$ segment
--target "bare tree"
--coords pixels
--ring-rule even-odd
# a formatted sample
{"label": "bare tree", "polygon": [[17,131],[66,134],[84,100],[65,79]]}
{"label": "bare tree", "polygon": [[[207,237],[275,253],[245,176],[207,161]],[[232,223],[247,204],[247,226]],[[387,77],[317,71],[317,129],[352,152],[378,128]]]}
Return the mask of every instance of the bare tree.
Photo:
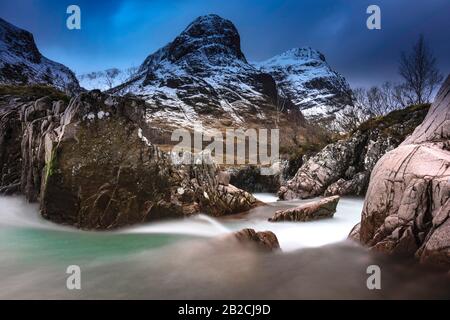
{"label": "bare tree", "polygon": [[353,97],[354,105],[365,111],[373,116],[381,116],[395,110],[404,108],[414,103],[414,99],[411,95],[411,92],[405,84],[396,84],[389,82],[385,82],[379,86],[374,86],[369,89],[359,88],[353,90]]}
{"label": "bare tree", "polygon": [[127,81],[131,80],[136,76],[138,72],[138,68],[133,66],[128,68],[124,70],[124,72],[126,76],[125,81]]}
{"label": "bare tree", "polygon": [[398,109],[401,107],[399,103],[394,94],[395,90],[395,87],[391,82],[387,81],[382,84],[380,88],[381,90],[381,96],[382,102],[385,107],[385,112],[389,112],[393,110]]}
{"label": "bare tree", "polygon": [[372,86],[367,92],[367,101],[368,105],[367,106],[369,111],[373,114],[378,116],[384,114],[386,106],[384,104],[382,93],[381,89],[377,86]]}
{"label": "bare tree", "polygon": [[357,129],[361,124],[369,119],[373,115],[368,112],[357,104],[352,105],[347,105],[343,110],[341,114],[337,119],[340,127],[338,130],[343,130],[346,132],[351,132]]}
{"label": "bare tree", "polygon": [[121,72],[119,69],[115,68],[113,68],[105,70],[105,80],[106,84],[110,90],[113,86],[114,88],[115,80],[120,73]]}
{"label": "bare tree", "polygon": [[367,91],[365,88],[361,87],[353,89],[353,101],[354,105],[357,105],[363,108],[366,108],[368,103],[367,100]]}
{"label": "bare tree", "polygon": [[421,35],[416,43],[413,47],[411,52],[408,53],[402,52],[400,61],[399,74],[404,78],[406,86],[412,93],[412,102],[417,104],[428,103],[434,90],[439,84],[443,80],[443,76],[439,72],[436,66],[436,59],[426,44],[423,35]]}
{"label": "bare tree", "polygon": [[351,103],[345,106],[340,113],[336,116],[336,125],[335,130],[338,131],[352,132],[358,128],[360,124],[368,120],[373,114],[368,107],[367,90],[364,88],[357,88],[350,91],[350,95]]}
{"label": "bare tree", "polygon": [[404,108],[414,103],[414,100],[411,93],[406,84],[398,84],[394,86],[392,94],[398,106],[398,108]]}

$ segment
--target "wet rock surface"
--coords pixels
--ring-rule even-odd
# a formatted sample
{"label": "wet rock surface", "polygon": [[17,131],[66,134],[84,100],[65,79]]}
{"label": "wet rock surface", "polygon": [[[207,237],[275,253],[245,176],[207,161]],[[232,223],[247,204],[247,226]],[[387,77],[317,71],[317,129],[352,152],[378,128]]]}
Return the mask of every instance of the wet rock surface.
{"label": "wet rock surface", "polygon": [[250,192],[271,192],[275,193],[280,186],[280,182],[283,181],[283,177],[281,173],[277,173],[272,175],[265,175],[261,174],[261,168],[256,166],[248,165],[247,166],[243,166],[231,168],[227,170],[230,176],[230,182],[238,187]]}
{"label": "wet rock surface", "polygon": [[233,235],[238,241],[247,245],[253,245],[262,250],[268,251],[272,251],[280,249],[280,245],[276,236],[272,231],[268,231],[257,232],[253,229],[246,228],[248,229],[243,229],[237,232],[233,233]]}
{"label": "wet rock surface", "polygon": [[283,221],[309,221],[333,217],[334,213],[336,212],[336,208],[340,198],[338,195],[330,197],[315,201],[309,203],[303,204],[297,207],[284,210],[280,210],[276,211],[273,217],[268,220],[272,222]]}

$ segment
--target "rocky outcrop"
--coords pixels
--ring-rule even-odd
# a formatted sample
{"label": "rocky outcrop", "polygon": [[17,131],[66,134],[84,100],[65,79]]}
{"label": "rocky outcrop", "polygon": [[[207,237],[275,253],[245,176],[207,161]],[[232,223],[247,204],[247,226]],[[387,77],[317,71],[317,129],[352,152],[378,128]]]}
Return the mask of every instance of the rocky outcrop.
{"label": "rocky outcrop", "polygon": [[368,185],[370,174],[377,161],[387,152],[393,149],[401,143],[407,135],[411,133],[423,120],[428,109],[429,105],[418,105],[395,111],[383,117],[372,119],[362,124],[350,137],[328,145],[314,156],[308,159],[300,168],[294,177],[281,187],[278,193],[280,199],[288,200],[298,198],[307,198],[322,195],[328,196],[333,195],[364,195]]}
{"label": "rocky outcrop", "polygon": [[423,123],[397,148],[384,155],[377,163],[372,173],[363,209],[359,232],[353,231],[353,238],[359,238],[362,243],[373,250],[389,253],[417,257],[420,261],[450,266],[450,135],[450,76],[440,90]]}
{"label": "rocky outcrop", "polygon": [[93,90],[69,100],[53,100],[49,95],[30,102],[26,97],[7,95],[1,97],[0,116],[0,146],[1,190],[8,193],[23,192],[30,201],[40,201],[42,215],[50,220],[88,229],[108,229],[141,222],[167,218],[188,216],[200,212],[216,216],[246,211],[259,203],[248,193],[231,185],[219,184],[219,169],[213,163],[193,161],[190,165],[173,162],[171,156],[152,144],[146,136],[146,132],[152,130],[144,120],[144,102],[138,99],[113,97]]}
{"label": "rocky outcrop", "polygon": [[63,65],[48,59],[41,54],[35,44],[33,35],[29,32],[21,29],[0,18],[0,84],[20,85],[41,84],[49,85],[71,94],[80,92],[81,88],[75,75],[70,69]]}
{"label": "rocky outcrop", "polygon": [[251,245],[255,246],[259,249],[266,251],[272,251],[280,249],[280,245],[276,236],[273,232],[269,231],[256,232],[254,229],[250,229],[246,228],[248,229],[243,229],[234,233],[233,232],[233,236],[240,242],[247,245]]}
{"label": "rocky outcrop", "polygon": [[303,204],[297,207],[285,210],[279,210],[275,212],[274,216],[268,219],[268,220],[272,222],[283,221],[308,221],[317,220],[325,218],[329,218],[333,217],[334,213],[336,212],[336,208],[340,198],[338,195],[330,197],[315,201],[309,203]]}

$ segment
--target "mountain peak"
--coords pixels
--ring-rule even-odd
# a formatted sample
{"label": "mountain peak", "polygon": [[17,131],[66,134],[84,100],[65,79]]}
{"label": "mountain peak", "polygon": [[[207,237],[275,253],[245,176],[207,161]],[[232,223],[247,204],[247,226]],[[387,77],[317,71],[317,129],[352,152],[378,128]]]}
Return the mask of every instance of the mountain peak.
{"label": "mountain peak", "polygon": [[219,34],[223,33],[224,28],[233,28],[237,31],[233,23],[228,20],[223,18],[216,14],[209,14],[207,15],[199,16],[192,22],[187,26],[184,32],[189,33],[194,36],[196,32],[202,29],[205,34]]}
{"label": "mountain peak", "polygon": [[249,64],[241,51],[239,33],[232,22],[217,15],[212,14],[196,18],[172,42],[148,56],[139,69],[137,76],[110,90],[115,94],[133,93],[142,97],[156,110],[148,117],[154,121],[170,118],[175,125],[190,126],[194,120],[201,119],[206,122],[215,123],[221,117],[235,124],[244,123],[248,120],[270,121],[271,113],[278,110],[276,104],[284,98],[290,112],[295,112],[295,119],[304,119],[300,111],[306,110],[313,116],[331,118],[336,110],[340,110],[352,101],[345,100],[348,86],[345,79],[333,71],[325,61],[324,55],[318,51],[308,47],[291,49],[263,63]]}
{"label": "mountain peak", "polygon": [[338,114],[342,112],[347,106],[352,104],[350,87],[345,78],[333,70],[327,63],[323,54],[317,50],[309,47],[302,47],[300,48],[294,48],[277,55],[265,61],[255,64],[261,70],[272,75],[283,94],[291,100],[300,109],[307,119],[314,120],[318,119],[324,123],[329,122],[330,128],[335,129],[340,125],[335,121]]}
{"label": "mountain peak", "polygon": [[0,54],[7,51],[14,52],[15,56],[20,56],[26,59],[35,63],[39,63],[41,60],[41,55],[35,44],[33,35],[29,32],[25,30],[19,28],[4,20],[0,18]]}
{"label": "mountain peak", "polygon": [[35,43],[33,35],[27,31],[17,27],[6,21],[0,18],[0,84],[12,84],[16,85],[35,84],[44,84],[53,86],[68,93],[75,93],[80,91],[79,83],[72,71],[65,66],[48,59],[40,53]]}
{"label": "mountain peak", "polygon": [[191,53],[200,53],[206,56],[214,64],[220,64],[221,59],[220,56],[233,56],[241,60],[246,61],[244,55],[241,50],[240,43],[240,37],[236,28],[232,22],[215,14],[210,14],[196,18],[169,46],[170,56],[170,60],[174,61],[178,60]]}
{"label": "mountain peak", "polygon": [[291,65],[303,64],[310,61],[313,61],[317,64],[321,64],[326,62],[325,57],[321,52],[310,47],[302,47],[298,48],[295,48],[288,50],[269,59],[265,61],[256,64],[261,65],[266,67],[270,66]]}

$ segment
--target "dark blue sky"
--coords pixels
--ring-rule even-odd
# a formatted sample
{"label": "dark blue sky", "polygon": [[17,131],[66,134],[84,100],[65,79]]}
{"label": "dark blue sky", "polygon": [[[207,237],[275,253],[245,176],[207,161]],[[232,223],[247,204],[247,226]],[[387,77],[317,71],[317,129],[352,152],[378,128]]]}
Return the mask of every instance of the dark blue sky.
{"label": "dark blue sky", "polygon": [[[147,55],[169,42],[185,28],[197,16],[209,13],[215,13],[234,22],[240,32],[243,51],[250,61],[263,60],[294,47],[310,46],[323,52],[333,68],[344,75],[353,86],[377,84],[385,80],[397,80],[397,65],[401,50],[409,49],[420,33],[424,34],[425,38],[438,60],[439,66],[445,75],[450,72],[450,0],[386,0],[380,1],[352,0],[195,0],[114,0],[107,1],[63,0],[3,0],[0,4],[0,16],[12,23],[32,32],[42,53],[53,60],[63,63],[78,73],[100,70],[112,67],[138,66]],[[79,4],[82,14],[82,29],[69,31],[65,25],[66,9],[69,4]],[[382,30],[367,30],[366,25],[366,7],[374,3],[381,6]]]}

